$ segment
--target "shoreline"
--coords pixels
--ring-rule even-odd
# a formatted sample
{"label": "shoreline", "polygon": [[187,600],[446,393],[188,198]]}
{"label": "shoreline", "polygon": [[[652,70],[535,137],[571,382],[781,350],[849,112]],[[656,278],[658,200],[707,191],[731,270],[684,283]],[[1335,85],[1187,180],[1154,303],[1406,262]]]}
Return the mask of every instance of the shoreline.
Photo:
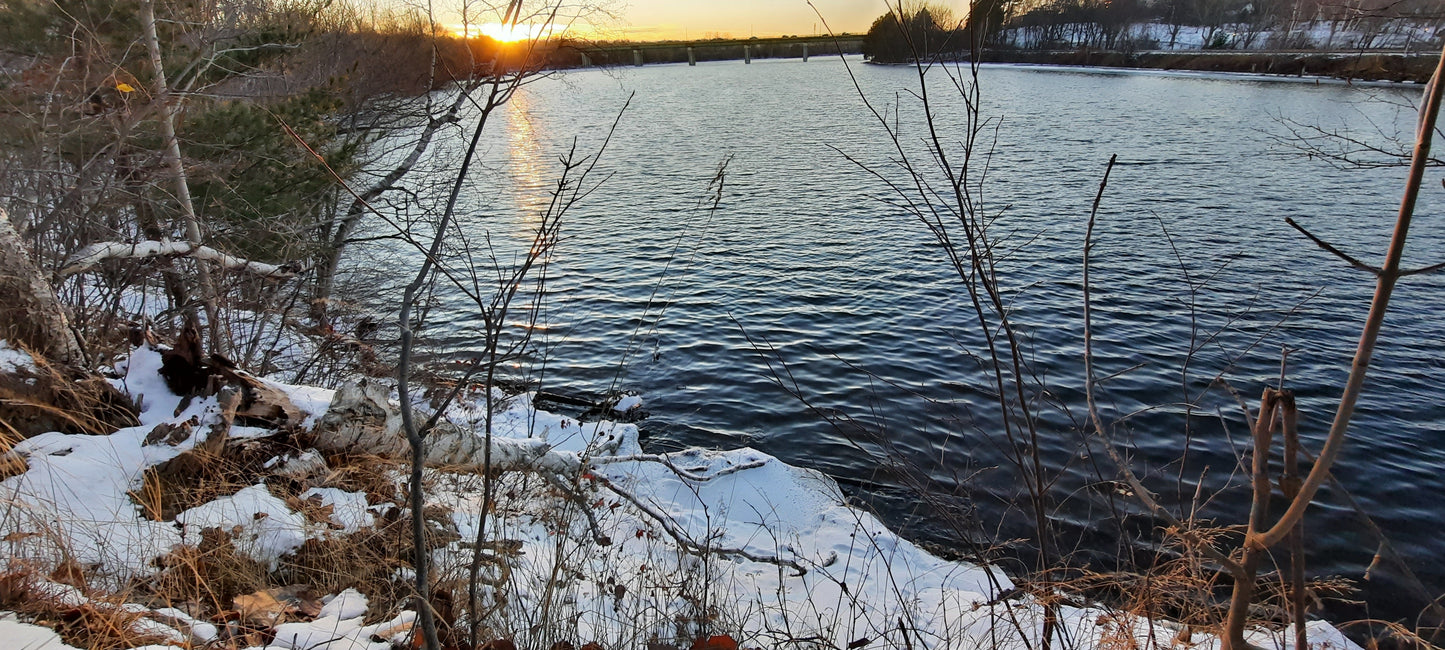
{"label": "shoreline", "polygon": [[[1265,80],[1402,85],[1425,85],[1434,71],[1434,53],[1283,51],[1189,50],[1160,50],[1136,52],[1093,50],[1043,50],[986,49],[979,58],[981,64],[1025,66],[1044,70],[1153,71],[1161,73],[1209,73]],[[742,41],[722,43],[702,43],[690,48],[685,44],[644,44],[633,47],[615,47],[588,52],[589,57],[583,65],[563,65],[558,69],[575,69],[689,63],[689,49],[694,62],[806,59],[803,41],[783,43],[754,43],[744,52]],[[861,41],[851,39],[840,42],[843,55],[861,54]],[[811,53],[811,57],[827,59],[838,56],[839,50],[832,47]],[[864,59],[867,64],[888,66],[912,63]]]}
{"label": "shoreline", "polygon": [[1338,52],[1163,51],[1129,52],[1087,50],[1059,51],[985,50],[980,58],[981,63],[1017,64],[1092,68],[1242,74],[1256,75],[1263,78],[1334,79],[1347,83],[1354,81],[1425,84],[1434,71],[1435,57],[1426,54]]}
{"label": "shoreline", "polygon": [[[725,634],[732,646],[771,647],[805,636],[836,647],[917,635],[950,649],[1039,645],[1045,617],[1056,621],[1061,635],[1091,647],[1123,639],[1131,646],[1163,645],[1180,638],[1204,650],[1220,648],[1220,639],[1209,630],[1092,601],[1049,603],[1013,581],[998,565],[942,558],[907,540],[867,511],[851,506],[833,479],[746,447],[725,451],[693,448],[659,456],[643,452],[636,425],[603,420],[585,422],[536,408],[531,394],[486,397],[470,395],[445,411],[455,441],[480,439],[481,412],[495,408],[487,446],[496,449],[499,502],[487,531],[499,550],[481,558],[497,607],[489,616],[492,634],[529,648],[560,637],[616,649],[672,640],[671,648]],[[146,394],[136,425],[98,436],[49,432],[20,441],[10,450],[25,466],[0,484],[13,508],[0,527],[17,559],[6,578],[30,598],[0,605],[0,636],[24,638],[52,650],[74,650],[75,629],[38,626],[76,608],[112,615],[123,635],[111,646],[165,649],[235,642],[247,647],[302,650],[324,647],[415,647],[417,608],[405,598],[414,577],[395,543],[371,552],[383,531],[410,521],[399,462],[406,444],[390,424],[394,411],[388,386],[358,380],[335,390],[262,381],[297,408],[291,427],[231,426],[217,397],[183,398],[169,390],[162,374],[162,350],[146,344],[115,364],[110,382],[133,395]],[[460,589],[476,555],[482,506],[475,443],[461,457],[445,451],[427,463],[427,523],[435,529],[428,561],[436,572],[433,594]],[[253,457],[240,474],[206,474],[203,455],[245,449]],[[1329,622],[1312,619],[1306,626],[1314,643],[1337,650],[1361,650]],[[1284,629],[1250,627],[1248,641],[1267,650],[1291,650]],[[184,485],[196,495],[170,495],[174,513],[136,503],[148,479],[159,497]],[[255,570],[245,581],[221,582],[203,568],[230,561]],[[193,582],[215,601],[183,610],[172,606]],[[315,610],[281,605],[286,583],[303,587]],[[39,371],[32,356],[12,353],[14,374]],[[557,609],[541,628],[519,614]],[[536,486],[537,477],[556,474],[553,491]],[[429,457],[450,438],[431,437]],[[221,435],[219,452],[205,451],[214,435]],[[368,573],[357,563],[370,561],[383,569]],[[569,598],[554,601],[555,584]]]}

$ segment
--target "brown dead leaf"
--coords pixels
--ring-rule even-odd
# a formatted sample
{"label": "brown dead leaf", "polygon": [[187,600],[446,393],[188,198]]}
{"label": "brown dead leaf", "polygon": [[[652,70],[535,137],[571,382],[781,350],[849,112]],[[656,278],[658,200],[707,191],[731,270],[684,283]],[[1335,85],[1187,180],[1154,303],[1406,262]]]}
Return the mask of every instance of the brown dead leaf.
{"label": "brown dead leaf", "polygon": [[415,622],[403,622],[377,629],[370,637],[372,641],[380,643],[387,642],[400,635],[411,633],[415,626]]}
{"label": "brown dead leaf", "polygon": [[74,587],[83,591],[87,589],[84,569],[73,559],[68,559],[53,570],[49,577],[52,581]]}
{"label": "brown dead leaf", "polygon": [[286,503],[291,509],[304,515],[310,522],[338,529],[343,527],[335,524],[332,520],[335,508],[334,504],[323,504],[321,495],[314,495],[306,499],[295,497],[286,498]]}
{"label": "brown dead leaf", "polygon": [[29,576],[24,573],[16,572],[0,576],[0,606],[13,607],[29,594]]}
{"label": "brown dead leaf", "polygon": [[319,615],[323,605],[314,589],[304,585],[293,585],[285,587],[274,588],[236,597],[232,603],[244,622],[270,626],[279,623],[285,618],[298,616],[308,618],[314,618]]}
{"label": "brown dead leaf", "polygon": [[275,594],[278,590],[265,590],[235,597],[233,601],[233,606],[245,622],[270,626],[280,623],[284,617],[297,611],[294,607],[280,601]]}
{"label": "brown dead leaf", "polygon": [[715,635],[705,639],[699,639],[692,644],[691,650],[738,650],[738,643],[728,635]]}

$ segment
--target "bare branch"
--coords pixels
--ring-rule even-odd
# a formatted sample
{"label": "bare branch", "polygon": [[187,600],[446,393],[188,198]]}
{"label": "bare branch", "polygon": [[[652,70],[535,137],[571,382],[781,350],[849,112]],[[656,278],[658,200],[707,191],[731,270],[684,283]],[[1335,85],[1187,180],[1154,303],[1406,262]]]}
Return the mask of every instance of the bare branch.
{"label": "bare branch", "polygon": [[[1093,232],[1100,203],[1117,156],[1112,155],[1093,204],[1086,231],[1083,259],[1084,331],[1085,392],[1089,417],[1096,435],[1102,439],[1104,448],[1135,495],[1147,508],[1183,534],[1190,529],[1173,514],[1160,504],[1154,496],[1143,484],[1106,434],[1102,419],[1099,414],[1094,392],[1097,382],[1094,377],[1092,346],[1092,320],[1090,292],[1090,270],[1089,261],[1093,243]],[[1206,555],[1226,568],[1231,573],[1236,575],[1243,568],[1208,543],[1201,543],[1200,548]]]}
{"label": "bare branch", "polygon": [[1428,274],[1443,270],[1445,270],[1445,262],[1420,268],[1401,271],[1399,274],[1402,277],[1417,275]]}
{"label": "bare branch", "polygon": [[1318,246],[1342,259],[1351,266],[1378,276],[1381,272],[1379,268],[1364,263],[1350,256],[1307,230],[1291,218],[1286,217],[1285,222],[1303,234]]}
{"label": "bare branch", "polygon": [[295,271],[287,265],[276,265],[239,258],[210,247],[186,242],[145,241],[136,243],[116,242],[101,242],[90,245],[78,251],[67,260],[65,265],[59,272],[59,277],[63,279],[88,270],[108,260],[121,259],[146,259],[160,257],[186,257],[214,263],[226,269],[245,271],[261,277],[288,278],[295,275]]}
{"label": "bare branch", "polygon": [[1399,267],[1426,167],[1430,157],[1431,141],[1435,133],[1445,81],[1445,51],[1442,51],[1436,70],[1426,91],[1426,100],[1422,107],[1413,160],[1385,263],[1378,277],[1376,292],[1356,352],[1349,377],[1336,414],[1318,460],[1311,469],[1298,495],[1274,526],[1263,533],[1246,538],[1246,547],[1267,548],[1281,541],[1302,517],[1317,491],[1326,479],[1343,443],[1371,361],[1393,290],[1400,273]]}

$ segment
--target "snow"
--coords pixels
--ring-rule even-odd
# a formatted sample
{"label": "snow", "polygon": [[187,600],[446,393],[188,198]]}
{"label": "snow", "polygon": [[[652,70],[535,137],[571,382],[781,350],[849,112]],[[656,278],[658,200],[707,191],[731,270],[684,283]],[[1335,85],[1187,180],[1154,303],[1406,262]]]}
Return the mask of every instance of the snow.
{"label": "snow", "polygon": [[282,391],[307,417],[301,426],[306,427],[314,426],[316,419],[326,412],[334,395],[335,390],[305,386],[294,386],[282,384],[275,382],[268,382]]}
{"label": "snow", "polygon": [[20,622],[13,613],[3,612],[0,616],[0,639],[5,639],[8,648],[16,650],[78,650],[73,647],[62,642],[58,634],[48,628]]}
{"label": "snow", "polygon": [[[159,638],[181,645],[189,643],[192,637],[204,643],[216,636],[215,626],[197,621],[181,612],[171,609],[153,610],[136,603],[115,603],[108,600],[93,599],[87,596],[78,588],[23,573],[20,577],[28,600],[34,603],[44,603],[61,610],[86,608],[101,612],[122,613],[136,616],[127,624],[129,634],[150,638]],[[12,636],[33,644],[38,648],[61,650],[70,646],[61,644],[58,638],[48,640],[44,634],[36,631],[44,629],[18,621],[13,612],[0,612],[0,640]],[[191,630],[191,638],[176,627],[156,619],[164,619],[179,623]],[[146,645],[134,650],[167,648],[176,647],[171,645]]]}
{"label": "snow", "polygon": [[[638,647],[648,638],[670,638],[707,603],[722,608],[728,630],[753,647],[771,647],[808,636],[840,648],[864,637],[883,644],[906,645],[897,632],[903,625],[919,648],[1021,648],[1037,646],[1044,609],[1028,595],[1005,597],[1014,583],[998,569],[938,558],[889,530],[875,516],[849,505],[835,481],[816,471],[794,467],[755,449],[700,450],[658,455],[644,453],[635,424],[580,421],[534,408],[529,394],[474,396],[450,406],[447,416],[477,437],[488,400],[497,405],[492,424],[496,450],[542,460],[500,478],[497,495],[511,495],[490,520],[487,538],[516,545],[484,566],[488,584],[504,584],[507,596],[497,613],[499,624],[526,631],[545,601],[554,620],[571,627],[559,633],[611,647]],[[0,546],[13,563],[30,564],[42,576],[63,556],[87,566],[91,587],[119,590],[129,579],[153,573],[158,559],[180,544],[196,544],[207,527],[227,533],[239,551],[272,567],[307,540],[362,531],[375,521],[366,493],[313,484],[298,496],[330,509],[330,525],[311,523],[260,482],[183,512],[170,522],[150,521],[131,499],[145,470],[194,447],[218,417],[214,399],[197,399],[183,411],[158,374],[160,354],[145,346],[120,365],[118,386],[143,399],[142,424],[104,437],[48,433],[19,442],[13,450],[28,462],[28,471],[0,482],[0,500],[12,505],[0,519]],[[361,593],[349,588],[328,598],[317,619],[277,624],[270,647],[291,650],[383,650],[409,633],[416,613],[404,610],[386,622],[365,625],[371,607]],[[482,503],[478,473],[430,469],[428,503],[450,509],[461,539],[433,552],[438,576],[466,575]],[[1082,650],[1133,640],[1141,647],[1172,645],[1180,626],[1101,607],[1060,607],[1059,623]],[[177,643],[206,643],[217,637],[216,626],[176,610],[125,605],[143,615],[138,628]],[[0,639],[24,639],[46,650],[66,650],[52,633],[0,615]],[[30,592],[66,607],[102,603],[73,587],[36,578]],[[143,444],[155,424],[192,419],[197,422],[194,435],[176,446]],[[1312,646],[1328,650],[1359,650],[1327,622],[1310,622]],[[331,391],[281,386],[315,419]],[[1291,650],[1289,634],[1254,629],[1250,641],[1269,650]],[[1219,639],[1198,633],[1192,648],[1215,650]],[[267,463],[274,472],[315,451]]]}
{"label": "snow", "polygon": [[354,589],[348,589],[337,595],[327,598],[320,613],[321,617],[333,617],[339,619],[349,619],[361,617],[368,611],[368,601],[366,597]]}
{"label": "snow", "polygon": [[26,460],[30,470],[0,483],[0,499],[13,506],[0,521],[0,537],[9,540],[0,544],[10,557],[36,559],[70,557],[83,565],[97,565],[118,573],[148,572],[152,562],[182,540],[171,524],[146,520],[127,493],[137,487],[145,467],[167,460],[194,445],[194,438],[175,447],[165,445],[142,446],[151,426],[126,428],[108,436],[81,436],[47,433],[17,443],[11,451]]}
{"label": "snow", "polygon": [[[138,348],[116,368],[123,376],[114,383],[141,404],[140,426],[121,429],[108,436],[67,435],[53,431],[18,442],[11,451],[26,460],[30,470],[0,483],[0,500],[13,505],[0,520],[0,548],[13,557],[44,563],[47,558],[71,557],[82,565],[100,567],[102,577],[117,583],[155,571],[154,561],[182,543],[196,544],[204,527],[241,528],[237,546],[258,560],[272,564],[283,554],[301,545],[308,533],[305,520],[259,485],[185,512],[176,519],[184,528],[184,536],[174,523],[146,519],[130,494],[139,488],[144,470],[180,455],[205,438],[219,411],[215,398],[197,399],[177,414],[181,398],[171,393],[160,374],[161,352],[147,346]],[[157,424],[183,422],[192,418],[201,423],[192,437],[176,445],[144,445],[145,438]],[[231,434],[240,437],[272,434],[270,430],[235,427]]]}
{"label": "snow", "polygon": [[[1125,30],[1122,38],[1134,42],[1139,50],[1202,50],[1210,42],[1222,42],[1228,50],[1297,49],[1331,51],[1356,51],[1364,49],[1402,49],[1420,51],[1438,50],[1438,36],[1434,27],[1426,23],[1406,20],[1391,20],[1382,24],[1360,23],[1349,25],[1327,21],[1299,21],[1288,32],[1277,29],[1261,30],[1251,35],[1251,27],[1246,24],[1226,24],[1216,29],[1195,25],[1172,25],[1156,22],[1136,23]],[[1055,46],[1072,48],[1088,45],[1087,39],[1095,36],[1097,25],[1064,25],[1057,33],[1069,40]],[[1016,28],[1005,31],[1006,42],[1021,47],[1037,47],[1042,44],[1030,40],[1037,35],[1026,28]]]}
{"label": "snow", "polygon": [[7,340],[0,339],[0,373],[17,373],[23,370],[32,371],[36,368],[33,357],[25,351],[12,346]]}
{"label": "snow", "polygon": [[332,511],[329,518],[332,523],[340,527],[343,533],[352,533],[374,525],[375,520],[364,492],[350,492],[335,488],[325,488],[313,487],[302,493],[299,497],[304,500],[314,499],[323,506],[332,506]]}
{"label": "snow", "polygon": [[[365,626],[360,614],[350,617],[344,617],[334,612],[328,615],[324,610],[323,615],[314,621],[282,624],[277,627],[272,647],[287,650],[391,650],[393,640],[402,640],[408,635],[411,623],[415,621],[416,613],[408,611],[386,622]],[[365,612],[366,599],[352,590],[346,590],[338,599],[346,598],[347,593],[354,594],[353,603],[358,597],[362,608],[361,613]],[[386,633],[392,630],[401,630],[395,634],[387,634],[384,641],[371,641],[372,636]]]}
{"label": "snow", "polygon": [[294,512],[281,500],[272,495],[265,484],[258,484],[243,489],[231,496],[223,497],[184,512],[175,518],[183,527],[186,544],[198,545],[201,540],[201,530],[215,528],[230,532],[237,550],[275,569],[281,557],[301,546],[311,536],[306,517]]}
{"label": "snow", "polygon": [[121,242],[104,242],[92,244],[78,251],[69,258],[60,272],[62,278],[93,266],[105,260],[114,258],[133,259],[167,256],[189,256],[213,262],[231,270],[244,270],[263,276],[284,276],[290,274],[283,267],[237,258],[206,246],[198,246],[187,242],[165,241],[144,241],[135,243]]}
{"label": "snow", "polygon": [[618,413],[625,413],[642,405],[643,401],[641,397],[636,395],[627,395],[620,400],[611,409]]}
{"label": "snow", "polygon": [[[765,646],[782,641],[779,630],[822,635],[840,647],[862,637],[878,637],[906,616],[921,635],[954,638],[998,613],[986,605],[993,595],[1013,586],[1008,578],[995,570],[938,559],[892,533],[873,516],[846,506],[836,483],[818,472],[792,467],[754,449],[695,451],[668,457],[673,464],[706,481],[686,481],[661,463],[638,461],[602,464],[595,474],[630,493],[652,510],[667,516],[689,538],[741,553],[718,552],[709,566],[668,549],[669,533],[651,519],[621,508],[603,510],[600,524],[614,546],[570,549],[566,561],[584,574],[614,577],[611,585],[578,584],[574,604],[579,638],[608,638],[615,635],[614,610],[665,633],[668,616],[648,621],[646,612],[675,611],[686,606],[675,596],[659,594],[646,583],[688,580],[688,574],[705,574],[697,580],[713,583],[722,602],[748,603],[747,618],[735,622],[746,636],[769,639]],[[522,537],[521,564],[512,568],[519,603],[541,597],[549,568],[557,559],[555,538],[539,527],[530,525],[506,537]],[[818,606],[837,610],[827,629],[800,629],[797,622],[815,620]],[[742,556],[775,557],[808,569],[806,574]],[[637,450],[635,438],[621,443],[623,454]],[[458,511],[476,506],[458,493]],[[615,595],[619,583],[629,595],[620,605]],[[469,512],[458,521],[473,521],[476,513]],[[464,539],[475,530],[462,530]]]}
{"label": "snow", "polygon": [[181,610],[173,608],[160,608],[153,611],[156,615],[174,620],[188,627],[192,636],[202,643],[208,643],[217,637],[219,630],[215,625],[202,621],[197,620],[189,614]]}

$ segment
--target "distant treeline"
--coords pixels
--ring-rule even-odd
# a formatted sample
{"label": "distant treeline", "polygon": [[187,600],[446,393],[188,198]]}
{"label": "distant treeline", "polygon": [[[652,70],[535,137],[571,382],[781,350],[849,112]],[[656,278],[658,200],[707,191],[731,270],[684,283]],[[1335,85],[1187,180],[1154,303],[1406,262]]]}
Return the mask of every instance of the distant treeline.
{"label": "distant treeline", "polygon": [[907,5],[878,17],[864,38],[863,53],[879,63],[909,62],[916,56],[955,56],[982,49],[1070,50],[1083,48],[1126,52],[1159,49],[1195,49],[1346,50],[1434,48],[1445,35],[1445,4],[1437,0],[1035,0],[1023,3],[981,0],[967,18],[958,21],[947,8],[925,5]]}
{"label": "distant treeline", "polygon": [[983,0],[975,4],[975,8],[966,20],[956,20],[950,10],[944,7],[923,5],[913,8],[903,5],[876,18],[863,38],[862,53],[877,63],[900,63],[940,56],[951,57],[977,49],[989,42],[1003,21],[1003,0]]}
{"label": "distant treeline", "polygon": [[[1004,29],[994,33],[994,44],[1036,49],[1059,49],[1085,47],[1108,49],[1146,49],[1188,47],[1210,49],[1364,49],[1407,46],[1413,42],[1437,42],[1445,28],[1445,3],[1431,0],[1044,0],[1025,4],[1003,20]],[[1195,32],[1196,38],[1184,40],[1185,32]]]}

